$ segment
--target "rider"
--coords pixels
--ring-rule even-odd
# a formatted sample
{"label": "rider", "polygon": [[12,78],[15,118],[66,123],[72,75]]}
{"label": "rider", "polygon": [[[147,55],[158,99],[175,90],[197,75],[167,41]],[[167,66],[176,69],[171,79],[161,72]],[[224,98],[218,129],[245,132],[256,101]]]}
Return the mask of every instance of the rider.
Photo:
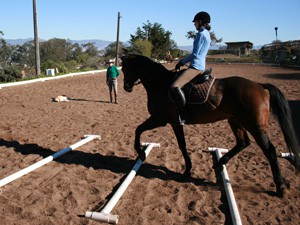
{"label": "rider", "polygon": [[178,107],[179,111],[179,121],[178,121],[180,125],[184,125],[185,121],[184,115],[184,107],[186,102],[184,94],[181,88],[190,81],[198,75],[203,73],[205,69],[205,62],[206,56],[210,46],[211,40],[209,30],[211,29],[210,24],[210,15],[206,12],[202,11],[197,13],[194,18],[192,22],[194,22],[195,28],[199,31],[193,43],[193,50],[191,54],[184,59],[180,60],[174,69],[179,70],[181,66],[185,65],[186,63],[190,63],[188,68],[175,80],[171,86],[170,90]]}

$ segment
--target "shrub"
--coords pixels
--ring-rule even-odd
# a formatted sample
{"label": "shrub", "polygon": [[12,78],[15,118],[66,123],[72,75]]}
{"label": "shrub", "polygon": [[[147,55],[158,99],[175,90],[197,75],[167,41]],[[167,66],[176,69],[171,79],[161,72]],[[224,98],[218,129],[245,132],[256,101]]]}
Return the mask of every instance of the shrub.
{"label": "shrub", "polygon": [[21,80],[22,76],[18,68],[13,66],[7,66],[1,69],[0,70],[0,82],[9,82]]}

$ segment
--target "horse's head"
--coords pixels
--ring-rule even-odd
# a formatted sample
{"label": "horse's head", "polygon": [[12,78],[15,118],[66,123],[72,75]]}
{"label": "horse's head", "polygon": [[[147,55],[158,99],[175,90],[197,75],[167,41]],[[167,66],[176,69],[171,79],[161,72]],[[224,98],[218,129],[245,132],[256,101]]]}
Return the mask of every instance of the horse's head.
{"label": "horse's head", "polygon": [[138,66],[137,62],[136,61],[136,55],[130,55],[122,57],[122,71],[124,75],[124,89],[125,91],[130,92],[133,90],[133,86],[139,83],[140,83],[140,79],[138,75],[139,74],[137,70]]}
{"label": "horse's head", "polygon": [[124,76],[124,87],[125,91],[130,92],[132,91],[134,85],[142,83],[147,91],[160,89],[163,86],[169,87],[171,81],[176,73],[167,70],[164,66],[160,64],[155,62],[149,58],[141,55],[130,54],[127,56],[122,57],[122,69]]}

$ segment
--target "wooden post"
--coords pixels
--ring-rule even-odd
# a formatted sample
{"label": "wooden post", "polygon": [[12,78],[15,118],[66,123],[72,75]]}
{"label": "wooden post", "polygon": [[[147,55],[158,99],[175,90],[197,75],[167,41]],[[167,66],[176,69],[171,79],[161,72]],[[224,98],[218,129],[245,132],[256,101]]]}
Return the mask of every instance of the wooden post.
{"label": "wooden post", "polygon": [[120,12],[118,12],[118,16],[117,29],[117,34],[116,49],[116,57],[115,64],[118,68],[119,49],[119,35],[120,25],[120,21],[121,15],[120,17]]}
{"label": "wooden post", "polygon": [[33,12],[34,28],[34,34],[35,50],[35,64],[36,68],[35,68],[37,77],[39,74],[40,76],[41,71],[40,70],[40,61],[39,44],[38,32],[37,21],[37,15],[36,4],[36,0],[33,0]]}

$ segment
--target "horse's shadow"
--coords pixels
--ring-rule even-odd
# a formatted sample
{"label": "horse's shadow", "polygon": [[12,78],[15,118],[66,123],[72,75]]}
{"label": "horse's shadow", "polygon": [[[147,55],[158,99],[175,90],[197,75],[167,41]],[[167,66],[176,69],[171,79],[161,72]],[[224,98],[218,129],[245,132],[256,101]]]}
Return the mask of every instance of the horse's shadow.
{"label": "horse's shadow", "polygon": [[[114,155],[110,155],[106,156],[99,153],[89,153],[83,152],[79,150],[74,150],[70,152],[55,159],[54,161],[64,164],[74,164],[81,165],[87,168],[92,168],[96,170],[107,170],[115,173],[128,175],[127,174],[133,167],[136,161],[136,160],[123,157],[119,157]],[[184,178],[182,174],[174,172],[163,166],[154,165],[144,162],[142,166],[138,172],[138,175],[148,179],[157,178],[164,180],[173,180],[177,182],[184,183],[193,183],[198,186],[203,186],[214,187],[219,185],[210,181],[206,181],[205,179],[197,178],[189,177],[191,178]],[[4,146],[9,148],[13,147],[15,151],[20,153],[24,155],[29,155],[34,154],[39,155],[44,158],[45,158],[57,152],[44,148],[35,144],[21,144],[16,141],[7,141],[0,138],[0,146]]]}
{"label": "horse's shadow", "polygon": [[298,72],[286,74],[266,74],[266,77],[274,79],[287,80],[300,80],[300,75],[299,71],[298,73],[299,69],[296,69],[294,70]]}

